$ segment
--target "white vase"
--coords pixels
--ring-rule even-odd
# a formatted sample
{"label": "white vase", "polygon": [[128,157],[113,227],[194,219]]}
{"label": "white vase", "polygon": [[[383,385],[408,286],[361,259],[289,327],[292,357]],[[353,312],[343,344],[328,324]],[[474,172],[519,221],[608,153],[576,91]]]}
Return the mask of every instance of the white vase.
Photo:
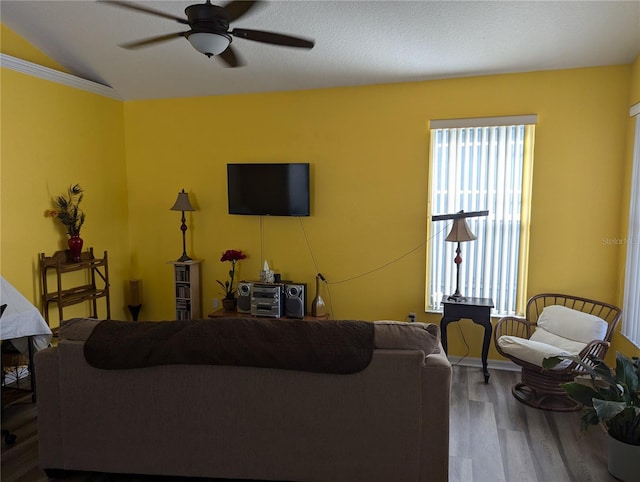
{"label": "white vase", "polygon": [[624,482],[637,482],[640,476],[640,446],[628,444],[617,440],[609,435],[608,438],[608,469],[611,475]]}

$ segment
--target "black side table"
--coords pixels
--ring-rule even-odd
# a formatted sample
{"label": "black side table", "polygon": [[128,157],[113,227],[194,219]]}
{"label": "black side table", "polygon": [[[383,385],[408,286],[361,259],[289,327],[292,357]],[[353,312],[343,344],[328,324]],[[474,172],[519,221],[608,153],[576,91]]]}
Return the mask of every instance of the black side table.
{"label": "black side table", "polygon": [[493,300],[489,298],[465,298],[460,301],[450,300],[446,294],[442,299],[443,311],[443,316],[440,323],[441,333],[441,340],[445,353],[447,353],[447,327],[450,322],[458,321],[463,318],[470,319],[475,323],[484,327],[484,335],[482,351],[482,362],[484,378],[487,384],[490,376],[487,367],[487,359],[492,331],[492,327],[490,315],[491,310],[494,306]]}

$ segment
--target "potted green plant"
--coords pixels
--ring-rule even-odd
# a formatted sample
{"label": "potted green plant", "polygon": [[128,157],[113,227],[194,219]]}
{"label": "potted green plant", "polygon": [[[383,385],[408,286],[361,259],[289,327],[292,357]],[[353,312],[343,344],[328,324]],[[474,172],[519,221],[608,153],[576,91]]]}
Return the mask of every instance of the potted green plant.
{"label": "potted green plant", "polygon": [[229,261],[232,266],[228,273],[229,275],[229,280],[224,281],[216,280],[224,290],[223,306],[226,311],[233,311],[236,307],[236,303],[234,281],[237,261],[248,258],[245,254],[238,250],[226,250],[222,255],[220,261],[223,262]]}
{"label": "potted green plant", "polygon": [[640,364],[631,360],[620,353],[617,353],[615,371],[607,366],[603,359],[593,356],[587,357],[591,364],[583,362],[578,356],[559,356],[548,358],[543,361],[543,368],[551,369],[565,359],[573,361],[585,371],[585,375],[578,376],[575,381],[563,384],[562,387],[570,396],[583,405],[586,409],[581,420],[581,427],[585,429],[592,425],[602,424],[609,436],[609,452],[608,465],[609,471],[614,477],[627,482],[637,480],[640,468]]}

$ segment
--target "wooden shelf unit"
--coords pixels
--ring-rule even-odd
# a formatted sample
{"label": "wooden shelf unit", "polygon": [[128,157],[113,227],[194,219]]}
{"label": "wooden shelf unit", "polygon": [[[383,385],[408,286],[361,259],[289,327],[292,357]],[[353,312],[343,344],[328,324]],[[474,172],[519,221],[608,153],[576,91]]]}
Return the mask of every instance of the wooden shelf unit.
{"label": "wooden shelf unit", "polygon": [[184,262],[176,261],[170,261],[174,268],[173,274],[174,280],[175,312],[175,320],[182,320],[200,319],[202,317],[201,304],[200,267],[202,260],[196,259]]}
{"label": "wooden shelf unit", "polygon": [[[45,320],[49,325],[49,305],[53,303],[58,306],[59,321],[64,320],[63,308],[86,302],[90,302],[90,317],[98,318],[98,312],[97,299],[105,298],[106,319],[111,319],[110,304],[110,289],[108,267],[108,256],[105,250],[103,258],[95,258],[92,248],[85,252],[81,253],[81,259],[77,262],[73,261],[69,250],[57,251],[54,255],[49,257],[41,252],[40,259],[40,270],[42,282],[42,309]],[[63,288],[63,274],[85,271],[87,283]],[[56,278],[55,288],[50,290],[48,276],[50,271],[55,272]]]}

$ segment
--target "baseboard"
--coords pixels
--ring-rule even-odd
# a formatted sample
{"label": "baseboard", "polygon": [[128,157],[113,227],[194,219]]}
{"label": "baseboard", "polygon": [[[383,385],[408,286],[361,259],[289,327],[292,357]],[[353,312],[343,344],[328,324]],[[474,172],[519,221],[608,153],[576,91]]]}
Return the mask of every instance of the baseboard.
{"label": "baseboard", "polygon": [[[482,368],[482,363],[481,358],[452,356],[447,356],[452,365],[456,365],[477,368]],[[520,371],[520,367],[511,361],[505,360],[497,360],[487,359],[487,365],[489,369],[512,371]]]}

